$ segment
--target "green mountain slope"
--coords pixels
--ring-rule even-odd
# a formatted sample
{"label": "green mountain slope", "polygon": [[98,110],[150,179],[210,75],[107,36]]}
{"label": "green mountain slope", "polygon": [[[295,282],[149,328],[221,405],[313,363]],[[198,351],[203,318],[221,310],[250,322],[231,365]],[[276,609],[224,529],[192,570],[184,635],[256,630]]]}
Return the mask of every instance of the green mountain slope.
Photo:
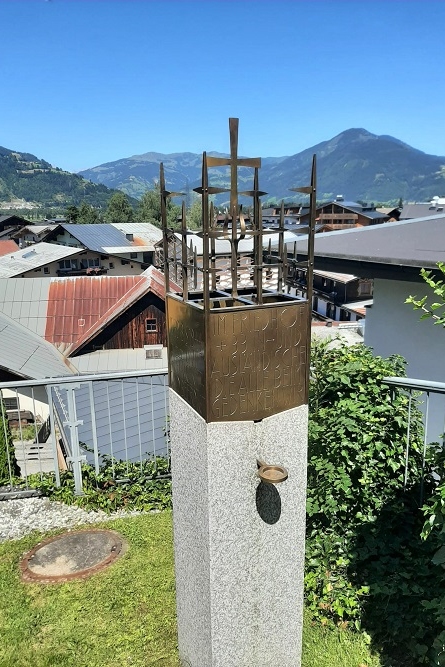
{"label": "green mountain slope", "polygon": [[[350,129],[329,140],[289,157],[263,158],[259,186],[269,194],[263,200],[296,200],[288,189],[307,184],[313,152],[317,154],[318,174],[318,199],[328,199],[342,193],[347,200],[384,201],[398,200],[427,201],[436,195],[443,196],[445,192],[445,157],[426,154],[393,137],[373,134],[363,129]],[[172,191],[189,191],[200,183],[201,155],[189,153],[162,154],[156,153],[146,153],[108,163],[80,172],[85,177],[96,183],[103,183],[110,187],[118,188],[137,198],[159,178],[159,162],[164,162],[167,184]],[[210,173],[212,184],[228,187],[229,177],[227,169],[212,169]],[[252,170],[239,169],[240,189],[252,187]],[[223,194],[217,197],[218,204],[227,201],[227,196]]]}
{"label": "green mountain slope", "polygon": [[37,208],[52,208],[62,210],[71,203],[77,205],[83,200],[97,208],[106,207],[109,200],[114,192],[102,184],[94,184],[77,174],[66,172],[31,154],[13,151],[0,146],[0,210],[9,208],[8,203],[15,199],[35,204]]}
{"label": "green mountain slope", "polygon": [[375,135],[363,129],[350,129],[328,141],[319,144],[289,158],[278,165],[265,168],[263,175],[263,184],[279,198],[288,196],[286,193],[289,188],[306,181],[313,153],[317,154],[318,176],[318,199],[329,199],[339,194],[343,194],[347,200],[386,201],[401,199],[415,201],[429,201],[434,195],[442,195],[445,191],[444,169],[445,165],[445,157],[429,155],[413,148],[393,137]]}

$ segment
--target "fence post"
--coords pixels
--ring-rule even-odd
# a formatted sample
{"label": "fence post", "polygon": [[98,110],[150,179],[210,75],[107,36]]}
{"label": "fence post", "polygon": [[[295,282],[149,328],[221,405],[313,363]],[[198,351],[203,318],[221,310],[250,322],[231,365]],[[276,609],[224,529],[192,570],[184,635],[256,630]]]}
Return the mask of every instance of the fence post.
{"label": "fence post", "polygon": [[76,495],[83,495],[83,490],[81,464],[82,462],[86,461],[86,456],[80,454],[80,450],[78,434],[78,426],[83,424],[83,420],[77,420],[75,397],[75,389],[80,387],[80,383],[76,384],[70,384],[66,386],[68,414],[68,420],[62,423],[70,428],[70,435],[72,455],[67,460],[72,463]]}

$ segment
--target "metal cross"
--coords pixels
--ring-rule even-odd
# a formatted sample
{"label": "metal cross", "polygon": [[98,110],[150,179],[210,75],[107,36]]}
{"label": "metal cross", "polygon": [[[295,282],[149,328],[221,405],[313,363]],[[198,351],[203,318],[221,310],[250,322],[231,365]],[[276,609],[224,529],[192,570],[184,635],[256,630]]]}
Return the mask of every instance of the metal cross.
{"label": "metal cross", "polygon": [[[227,165],[231,167],[230,192],[230,211],[232,215],[232,226],[236,223],[238,200],[237,169],[242,166],[261,168],[261,158],[238,158],[238,136],[239,118],[229,118],[230,145],[230,158],[224,158],[207,156],[207,167],[220,166],[225,166]],[[235,210],[235,219],[233,219],[234,212]]]}

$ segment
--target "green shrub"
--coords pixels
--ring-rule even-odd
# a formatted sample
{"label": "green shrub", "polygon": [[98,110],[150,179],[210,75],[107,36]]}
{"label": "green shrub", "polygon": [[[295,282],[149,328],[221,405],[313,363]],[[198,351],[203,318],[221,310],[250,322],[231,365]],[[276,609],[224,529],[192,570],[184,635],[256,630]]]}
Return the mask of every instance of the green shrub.
{"label": "green shrub", "polygon": [[171,481],[168,477],[164,477],[168,472],[168,460],[159,457],[138,463],[128,463],[104,456],[98,475],[92,466],[86,464],[82,466],[82,474],[84,495],[76,497],[74,489],[74,476],[72,471],[65,471],[60,473],[61,485],[57,487],[54,473],[49,473],[31,476],[28,480],[29,485],[33,488],[39,489],[44,496],[69,504],[74,504],[87,510],[100,510],[110,513],[120,509],[142,511],[161,510],[171,507]]}
{"label": "green shrub", "polygon": [[[377,648],[388,655],[388,664],[407,665],[439,665],[438,651],[432,648],[443,630],[444,613],[430,607],[438,592],[444,602],[443,585],[432,560],[436,545],[420,540],[423,521],[419,491],[422,474],[422,453],[423,436],[422,419],[414,399],[412,403],[408,467],[405,485],[405,455],[407,443],[408,399],[402,392],[392,390],[381,381],[386,376],[404,376],[404,362],[400,357],[382,358],[373,356],[372,351],[364,346],[339,347],[325,341],[314,344],[312,356],[312,378],[310,388],[310,411],[308,469],[306,572],[305,576],[306,598],[313,615],[323,623],[354,627],[368,632]],[[432,477],[427,474],[424,481],[424,495],[433,493]]]}

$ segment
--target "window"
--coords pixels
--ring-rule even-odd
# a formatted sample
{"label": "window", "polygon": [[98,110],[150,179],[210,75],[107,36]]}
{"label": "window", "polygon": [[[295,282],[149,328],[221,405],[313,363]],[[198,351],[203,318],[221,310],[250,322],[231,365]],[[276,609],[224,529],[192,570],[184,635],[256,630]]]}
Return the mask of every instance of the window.
{"label": "window", "polygon": [[155,318],[147,318],[146,321],[146,333],[153,333],[157,332],[157,319]]}
{"label": "window", "polygon": [[129,263],[129,261],[124,259],[121,259],[121,265],[128,265]]}
{"label": "window", "polygon": [[131,252],[130,255],[130,259],[137,259],[137,253],[135,252]]}
{"label": "window", "polygon": [[69,260],[63,260],[59,261],[59,268],[62,269],[77,269],[77,260],[71,260],[67,259]]}
{"label": "window", "polygon": [[15,397],[3,397],[3,401],[6,410],[18,410],[19,408],[19,403],[17,398]]}
{"label": "window", "polygon": [[49,272],[49,267],[44,267],[44,272],[45,274],[49,274],[50,270]]}
{"label": "window", "polygon": [[115,263],[111,262],[109,264],[109,269],[114,269],[114,264]]}
{"label": "window", "polygon": [[358,289],[358,294],[362,296],[367,295],[372,295],[372,282],[363,280],[364,281],[360,281]]}

